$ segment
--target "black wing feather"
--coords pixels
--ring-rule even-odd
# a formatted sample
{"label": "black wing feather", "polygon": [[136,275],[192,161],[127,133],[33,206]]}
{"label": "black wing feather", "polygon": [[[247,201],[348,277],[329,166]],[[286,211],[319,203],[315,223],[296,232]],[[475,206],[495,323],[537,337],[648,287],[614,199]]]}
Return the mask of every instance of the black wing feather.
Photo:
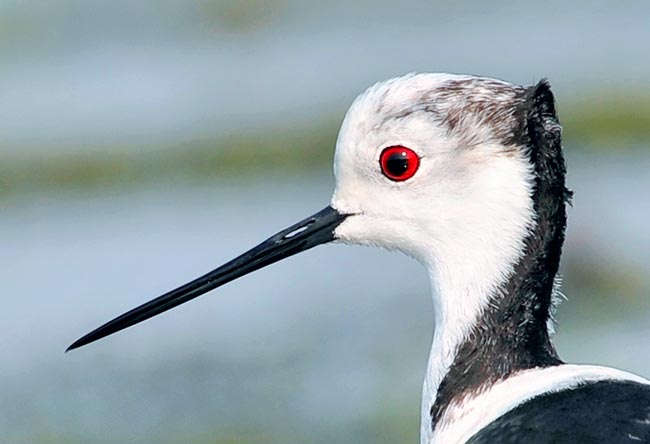
{"label": "black wing feather", "polygon": [[650,386],[628,381],[600,381],[579,386],[576,388],[538,396],[524,403],[503,415],[470,438],[468,444],[552,444],[563,443],[581,444],[594,443],[625,444],[650,443]]}

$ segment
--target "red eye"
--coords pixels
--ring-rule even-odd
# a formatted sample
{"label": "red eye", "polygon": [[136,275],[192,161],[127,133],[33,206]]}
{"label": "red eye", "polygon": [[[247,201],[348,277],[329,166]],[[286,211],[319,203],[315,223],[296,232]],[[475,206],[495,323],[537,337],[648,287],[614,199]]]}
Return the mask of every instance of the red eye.
{"label": "red eye", "polygon": [[390,179],[394,181],[404,181],[410,178],[415,174],[419,167],[420,159],[416,153],[412,150],[403,146],[391,146],[383,150],[380,156],[380,164],[383,174]]}

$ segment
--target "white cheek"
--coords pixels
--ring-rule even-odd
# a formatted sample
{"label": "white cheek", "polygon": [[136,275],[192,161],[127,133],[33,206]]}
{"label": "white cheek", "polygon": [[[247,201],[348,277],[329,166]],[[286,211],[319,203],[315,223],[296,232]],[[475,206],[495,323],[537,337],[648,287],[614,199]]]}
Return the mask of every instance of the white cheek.
{"label": "white cheek", "polygon": [[[450,280],[482,290],[486,294],[508,276],[522,251],[524,239],[534,223],[531,194],[533,178],[529,163],[520,158],[493,158],[494,146],[482,153],[477,150],[465,158],[443,159],[429,172],[427,164],[423,166],[424,180],[416,180],[398,189],[374,181],[362,180],[351,174],[337,178],[337,187],[331,205],[341,212],[359,215],[351,217],[337,228],[336,233],[340,240],[347,243],[375,246],[401,251],[420,260],[445,269]],[[461,276],[454,276],[453,270],[462,270]]]}
{"label": "white cheek", "polygon": [[[446,262],[452,269],[463,270],[464,276],[471,276],[474,284],[483,287],[484,292],[489,294],[488,288],[500,283],[509,275],[515,263],[522,253],[524,240],[534,223],[532,196],[533,178],[529,163],[523,159],[511,158],[486,159],[483,163],[478,156],[467,168],[467,179],[463,185],[459,185],[455,194],[450,190],[439,196],[435,203],[439,221],[435,226],[435,234],[439,241],[437,255],[442,262]],[[452,195],[452,200],[446,197]]]}
{"label": "white cheek", "polygon": [[337,241],[349,244],[377,247],[389,250],[399,251],[422,262],[426,262],[431,248],[422,235],[418,231],[418,227],[407,220],[399,219],[392,219],[385,217],[375,217],[362,214],[351,216],[335,229],[335,235]]}

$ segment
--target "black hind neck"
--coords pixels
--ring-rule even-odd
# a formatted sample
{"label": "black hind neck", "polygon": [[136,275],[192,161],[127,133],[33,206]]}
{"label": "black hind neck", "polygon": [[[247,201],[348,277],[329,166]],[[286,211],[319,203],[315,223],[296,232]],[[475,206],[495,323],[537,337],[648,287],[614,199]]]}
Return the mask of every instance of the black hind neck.
{"label": "black hind neck", "polygon": [[458,350],[455,359],[438,388],[435,403],[431,408],[432,428],[436,425],[447,407],[453,402],[481,391],[519,370],[557,365],[561,362],[551,342],[548,329],[553,303],[554,280],[558,270],[566,223],[565,205],[571,194],[565,187],[565,166],[561,148],[561,128],[557,119],[552,92],[545,81],[526,91],[521,104],[521,127],[513,130],[513,138],[519,149],[523,149],[533,165],[535,178],[533,200],[536,223],[524,242],[524,254],[516,264],[509,280],[504,283]]}

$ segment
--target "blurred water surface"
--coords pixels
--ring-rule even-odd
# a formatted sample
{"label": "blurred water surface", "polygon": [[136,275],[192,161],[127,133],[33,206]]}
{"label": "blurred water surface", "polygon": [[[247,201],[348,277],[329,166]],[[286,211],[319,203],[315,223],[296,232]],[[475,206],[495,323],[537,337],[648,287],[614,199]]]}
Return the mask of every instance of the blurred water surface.
{"label": "blurred water surface", "polygon": [[[416,442],[418,429],[420,388],[431,335],[431,314],[427,276],[420,265],[400,254],[336,245],[320,247],[260,271],[160,317],[75,352],[63,354],[65,347],[77,337],[120,313],[210,269],[328,203],[333,181],[328,173],[298,180],[273,177],[190,185],[164,184],[128,193],[34,195],[4,202],[0,228],[3,292],[3,363],[0,367],[0,443],[157,443]],[[568,301],[560,307],[559,350],[566,361],[611,364],[650,377],[650,360],[646,347],[650,336],[649,265],[650,238],[645,222],[650,216],[648,199],[650,158],[586,157],[569,158],[570,184],[576,191],[564,264]]]}

